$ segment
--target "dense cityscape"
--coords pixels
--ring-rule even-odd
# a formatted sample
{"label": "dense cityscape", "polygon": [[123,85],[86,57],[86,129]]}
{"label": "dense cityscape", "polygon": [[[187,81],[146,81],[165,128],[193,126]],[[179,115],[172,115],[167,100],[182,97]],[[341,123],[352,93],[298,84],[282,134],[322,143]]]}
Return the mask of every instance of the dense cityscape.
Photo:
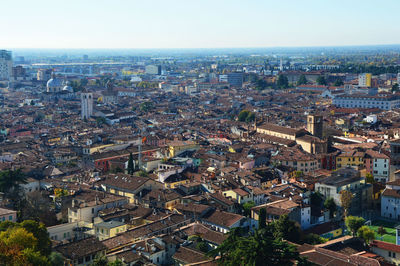
{"label": "dense cityscape", "polygon": [[379,266],[400,265],[400,27],[396,24],[400,2],[393,0],[278,1],[264,0],[241,1],[215,0],[190,1],[88,0],[51,1],[7,0],[1,3],[0,28],[0,266],[136,266],[141,265],[244,266]]}

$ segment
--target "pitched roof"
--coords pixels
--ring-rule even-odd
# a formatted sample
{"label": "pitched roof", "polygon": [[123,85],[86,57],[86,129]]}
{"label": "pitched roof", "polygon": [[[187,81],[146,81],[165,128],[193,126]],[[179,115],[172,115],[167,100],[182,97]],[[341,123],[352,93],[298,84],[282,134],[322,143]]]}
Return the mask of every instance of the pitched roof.
{"label": "pitched roof", "polygon": [[96,237],[92,237],[83,240],[56,247],[56,250],[61,253],[64,257],[72,259],[75,259],[84,257],[90,254],[94,254],[101,251],[106,250],[106,246],[100,241],[95,238]]}
{"label": "pitched roof", "polygon": [[232,213],[222,211],[218,210],[216,210],[202,220],[204,220],[213,224],[229,228],[237,222],[246,217],[244,217],[244,216]]}
{"label": "pitched roof", "polygon": [[372,247],[374,247],[385,250],[395,252],[400,253],[400,245],[398,245],[391,243],[381,241],[377,240],[373,240],[371,244]]}

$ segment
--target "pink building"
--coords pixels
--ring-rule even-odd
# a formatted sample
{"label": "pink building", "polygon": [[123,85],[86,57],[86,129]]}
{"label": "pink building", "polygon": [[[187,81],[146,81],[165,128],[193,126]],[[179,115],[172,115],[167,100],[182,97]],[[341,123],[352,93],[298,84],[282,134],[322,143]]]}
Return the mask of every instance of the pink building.
{"label": "pink building", "polygon": [[0,208],[0,222],[7,221],[16,222],[17,217],[17,213],[16,211],[2,208]]}

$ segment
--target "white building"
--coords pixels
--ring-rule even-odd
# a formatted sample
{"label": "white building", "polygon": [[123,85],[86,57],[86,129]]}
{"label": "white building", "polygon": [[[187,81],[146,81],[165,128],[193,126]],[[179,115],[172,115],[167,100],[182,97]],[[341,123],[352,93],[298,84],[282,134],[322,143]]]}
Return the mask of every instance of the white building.
{"label": "white building", "polygon": [[[81,222],[92,223],[94,218],[97,217],[99,211],[109,208],[113,208],[124,205],[124,204],[128,203],[128,199],[124,197],[104,193],[99,195],[94,198],[89,195],[84,195],[84,197],[77,199],[72,200],[72,207],[68,209],[68,222],[70,223],[77,222]],[[85,194],[90,194],[89,192]]]}
{"label": "white building", "polygon": [[395,95],[372,96],[366,95],[338,95],[333,99],[332,104],[338,107],[347,108],[376,108],[386,110],[391,110],[395,108],[400,108],[400,98]]}
{"label": "white building", "polygon": [[12,65],[13,67],[11,51],[4,50],[0,50],[0,80],[9,80],[11,76],[12,72]]}
{"label": "white building", "polygon": [[366,150],[365,167],[366,165],[367,172],[369,172],[373,175],[374,179],[380,182],[386,183],[389,179],[390,175],[390,158],[386,154],[376,151],[372,150],[368,150],[367,152]]}
{"label": "white building", "polygon": [[377,115],[368,115],[367,117],[363,119],[363,120],[367,122],[367,123],[374,124],[377,122]]}
{"label": "white building", "polygon": [[157,75],[161,75],[161,66],[159,65],[147,65],[145,68],[145,72],[146,74]]}
{"label": "white building", "polygon": [[49,79],[46,85],[46,91],[49,93],[56,93],[61,91],[65,85],[64,82],[64,80],[56,77],[54,72],[52,72],[51,75],[51,79]]}
{"label": "white building", "polygon": [[87,119],[91,117],[93,113],[93,95],[85,90],[81,92],[81,119]]}
{"label": "white building", "polygon": [[387,218],[396,220],[400,220],[400,180],[396,180],[391,182],[386,183],[386,187],[382,194],[381,199],[381,216]]}

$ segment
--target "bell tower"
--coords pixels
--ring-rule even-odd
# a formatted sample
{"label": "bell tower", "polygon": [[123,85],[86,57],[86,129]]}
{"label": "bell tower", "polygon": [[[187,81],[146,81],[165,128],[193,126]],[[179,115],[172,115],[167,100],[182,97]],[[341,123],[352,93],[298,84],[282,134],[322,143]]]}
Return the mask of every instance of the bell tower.
{"label": "bell tower", "polygon": [[322,139],[323,131],[323,117],[319,115],[308,115],[307,118],[307,131],[311,133],[313,135],[321,139]]}

